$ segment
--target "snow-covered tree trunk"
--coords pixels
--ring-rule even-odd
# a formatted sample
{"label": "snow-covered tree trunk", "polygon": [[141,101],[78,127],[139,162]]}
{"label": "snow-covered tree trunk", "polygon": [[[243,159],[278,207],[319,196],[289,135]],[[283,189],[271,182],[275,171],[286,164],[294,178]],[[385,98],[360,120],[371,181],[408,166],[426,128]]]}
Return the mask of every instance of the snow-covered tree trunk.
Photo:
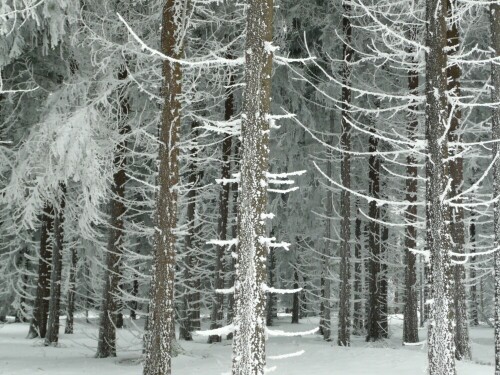
{"label": "snow-covered tree trunk", "polygon": [[51,267],[52,259],[52,249],[51,234],[53,225],[54,215],[53,207],[47,203],[44,207],[41,217],[42,226],[41,226],[39,259],[38,270],[38,279],[32,320],[30,326],[28,337],[33,338],[38,337],[45,338],[47,326],[48,312],[50,292]]}
{"label": "snow-covered tree trunk", "polygon": [[[143,375],[169,375],[171,371],[172,343],[175,338],[174,326],[175,314],[174,310],[175,248],[176,237],[174,232],[177,224],[177,195],[176,186],[179,181],[179,167],[178,162],[179,150],[178,145],[181,120],[181,106],[180,97],[182,90],[182,76],[181,65],[174,61],[164,60],[162,70],[163,80],[162,94],[164,98],[161,120],[159,141],[159,168],[158,181],[159,189],[156,200],[156,212],[152,274],[148,323],[146,342],[146,352]],[[162,21],[161,43],[162,51],[165,55],[177,60],[182,58],[182,41],[183,35],[182,28],[185,0],[166,0],[163,10]]]}
{"label": "snow-covered tree trunk", "polygon": [[428,182],[426,188],[428,219],[428,227],[431,275],[431,307],[428,340],[429,374],[434,375],[455,375],[455,355],[454,332],[455,319],[453,309],[453,269],[451,263],[452,240],[451,235],[449,205],[446,203],[450,174],[446,160],[449,156],[447,137],[447,77],[446,73],[447,63],[446,47],[447,41],[447,5],[445,1],[437,0],[426,0],[426,20],[427,24],[426,43],[426,130],[427,152],[426,169]]}
{"label": "snow-covered tree trunk", "polygon": [[60,182],[60,195],[61,195],[58,207],[54,209],[55,214],[54,223],[54,240],[52,256],[52,263],[51,282],[49,306],[49,312],[47,324],[47,331],[44,344],[46,346],[53,345],[57,345],[59,334],[59,320],[60,310],[61,288],[62,261],[64,237],[64,221],[66,196],[66,185]]}
{"label": "snow-covered tree trunk", "polygon": [[350,258],[351,254],[350,247],[350,231],[351,221],[350,192],[346,189],[350,189],[351,185],[350,167],[351,163],[351,156],[349,152],[351,148],[351,128],[349,122],[350,113],[351,91],[349,87],[351,79],[351,66],[348,64],[352,61],[353,53],[350,45],[351,41],[352,31],[350,18],[351,6],[349,2],[343,2],[343,19],[342,19],[344,43],[343,46],[343,59],[345,63],[342,69],[342,81],[343,85],[342,89],[341,134],[340,140],[341,148],[347,152],[342,153],[341,166],[341,179],[342,185],[346,188],[341,191],[340,210],[341,220],[340,237],[340,286],[339,297],[338,346],[350,346],[350,327],[351,323],[350,308]]}
{"label": "snow-covered tree trunk", "polygon": [[[494,267],[495,293],[494,320],[495,342],[495,375],[500,375],[500,252],[495,250],[494,257]],[[498,198],[500,195],[500,159],[499,161],[500,147],[496,141],[493,145],[493,157],[497,158],[493,171],[493,197],[496,198],[494,205],[494,248],[497,249],[500,245],[500,202]],[[500,4],[497,0],[490,4],[491,44],[496,58],[500,58]],[[492,103],[500,103],[500,63],[496,61],[491,64],[491,87]],[[500,140],[500,105],[494,105],[492,113],[492,140]]]}
{"label": "snow-covered tree trunk", "polygon": [[266,262],[268,251],[265,221],[263,216],[266,212],[267,200],[267,179],[269,148],[269,124],[271,93],[271,81],[273,49],[272,43],[273,9],[273,0],[249,0],[247,12],[245,56],[245,87],[242,120],[242,144],[240,182],[238,229],[238,256],[236,268],[235,293],[236,314],[234,322],[236,328],[233,344],[233,362],[232,371],[233,375],[263,375],[265,364],[265,318],[266,296],[263,285],[266,281]]}
{"label": "snow-covered tree trunk", "polygon": [[[478,280],[476,280],[477,275],[475,262],[477,257],[472,256],[471,260],[469,277],[471,282],[470,289],[470,321],[472,325],[477,326],[479,325],[478,303],[477,286]],[[476,253],[476,231],[475,216],[472,211],[470,215],[469,236],[469,241],[471,248],[471,253]]]}
{"label": "snow-covered tree trunk", "polygon": [[[116,357],[116,328],[120,328],[123,324],[123,317],[119,323],[120,298],[121,266],[123,250],[124,222],[124,216],[126,212],[125,201],[125,186],[128,179],[125,170],[126,159],[125,154],[127,146],[126,137],[131,128],[127,124],[127,117],[130,109],[128,99],[124,93],[120,93],[119,131],[121,139],[114,152],[114,168],[113,181],[111,189],[112,195],[110,203],[110,212],[108,241],[106,255],[106,268],[104,272],[104,283],[100,315],[100,322],[96,358]],[[124,66],[118,75],[118,80],[125,80],[128,74]]]}

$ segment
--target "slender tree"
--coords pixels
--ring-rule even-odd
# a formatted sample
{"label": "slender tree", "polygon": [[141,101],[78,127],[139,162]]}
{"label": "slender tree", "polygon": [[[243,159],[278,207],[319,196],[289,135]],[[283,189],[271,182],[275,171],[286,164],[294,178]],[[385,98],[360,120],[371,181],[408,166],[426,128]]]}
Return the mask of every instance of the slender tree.
{"label": "slender tree", "polygon": [[[500,103],[500,64],[498,60],[500,56],[500,6],[499,2],[495,1],[490,3],[490,17],[491,39],[492,49],[497,60],[491,63],[491,87],[492,103]],[[499,251],[495,251],[494,256],[494,295],[495,299],[494,312],[495,352],[495,375],[500,375],[500,255]],[[494,207],[494,249],[500,248],[500,202],[498,198],[500,195],[500,147],[498,142],[493,142],[493,156],[496,160],[493,168],[493,197],[495,198]],[[500,140],[500,105],[494,105],[492,113],[492,139],[497,141]]]}
{"label": "slender tree", "polygon": [[48,312],[50,292],[51,266],[52,260],[52,249],[51,234],[53,225],[54,215],[53,207],[47,203],[44,207],[41,219],[42,222],[40,238],[40,249],[38,269],[38,279],[32,320],[30,326],[28,337],[33,338],[38,337],[45,338],[47,326]]}
{"label": "slender tree", "polygon": [[236,314],[234,323],[236,328],[233,343],[233,362],[232,371],[233,375],[260,375],[264,373],[265,359],[265,321],[266,295],[263,286],[266,281],[266,261],[268,250],[266,235],[266,227],[262,216],[266,214],[267,198],[267,179],[269,148],[269,122],[271,95],[271,82],[273,49],[272,45],[273,7],[273,0],[249,0],[247,11],[245,57],[246,62],[245,73],[245,86],[241,135],[242,143],[238,225],[238,261],[236,270],[235,293]]}
{"label": "slender tree", "polygon": [[342,70],[342,96],[341,100],[342,104],[341,119],[341,133],[340,142],[342,150],[347,151],[342,154],[341,165],[341,183],[346,188],[342,190],[340,202],[341,220],[340,237],[341,235],[340,252],[340,268],[339,319],[338,324],[339,328],[338,341],[339,346],[350,346],[350,327],[351,323],[350,308],[350,258],[351,254],[350,247],[351,217],[350,193],[348,190],[351,186],[351,156],[350,152],[351,144],[351,128],[349,122],[349,111],[351,99],[351,91],[349,87],[351,79],[351,68],[350,64],[353,57],[353,52],[351,48],[352,36],[351,19],[350,21],[351,6],[349,2],[343,2],[343,16],[342,20],[344,41],[343,46],[343,58],[344,64]]}
{"label": "slender tree", "polygon": [[186,2],[182,0],[165,0],[162,17],[161,45],[163,54],[173,59],[164,59],[162,71],[163,81],[162,93],[164,100],[161,119],[159,142],[159,170],[158,181],[159,189],[156,201],[156,215],[150,303],[149,308],[148,327],[146,335],[146,354],[143,375],[169,375],[171,371],[172,341],[175,337],[174,326],[174,299],[175,243],[176,243],[175,230],[177,222],[177,192],[175,188],[179,180],[179,167],[178,162],[179,150],[178,145],[181,121],[181,106],[180,97],[182,90],[182,71],[178,60],[182,58],[182,23],[184,22]]}
{"label": "slender tree", "polygon": [[426,39],[426,130],[427,152],[426,168],[428,182],[426,188],[429,247],[430,255],[432,304],[431,309],[428,340],[429,373],[433,375],[445,375],[455,374],[455,359],[454,328],[455,320],[453,308],[453,271],[451,260],[452,241],[450,223],[451,219],[449,206],[444,198],[447,192],[449,172],[449,167],[445,160],[449,157],[447,135],[447,77],[446,73],[447,63],[446,47],[447,43],[447,2],[438,0],[426,0],[426,20],[427,24]]}

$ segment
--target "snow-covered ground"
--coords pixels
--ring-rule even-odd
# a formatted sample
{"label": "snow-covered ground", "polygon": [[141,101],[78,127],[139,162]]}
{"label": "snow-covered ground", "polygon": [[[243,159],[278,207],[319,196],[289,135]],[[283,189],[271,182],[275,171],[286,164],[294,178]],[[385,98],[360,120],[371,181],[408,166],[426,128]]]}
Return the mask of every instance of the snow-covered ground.
{"label": "snow-covered ground", "polygon": [[[74,335],[65,335],[61,326],[60,347],[43,347],[41,339],[29,340],[25,338],[28,331],[28,324],[12,323],[0,325],[0,375],[34,375],[39,374],[58,375],[140,375],[142,370],[139,360],[141,353],[141,341],[137,330],[131,328],[118,330],[118,358],[102,359],[92,358],[95,352],[97,329],[95,324],[88,324],[82,319],[77,319]],[[268,359],[268,368],[276,367],[273,374],[290,375],[329,375],[333,374],[348,375],[409,375],[426,373],[426,349],[423,345],[407,347],[401,346],[402,322],[399,317],[395,316],[391,318],[391,338],[377,344],[365,343],[362,337],[353,337],[352,348],[340,348],[333,343],[326,343],[317,335],[298,337],[271,337],[268,342],[268,356],[274,356],[305,351],[304,355],[282,359]],[[196,336],[194,342],[180,342],[184,352],[173,360],[173,375],[217,375],[230,373],[231,357],[231,343],[225,339],[221,344],[206,344],[206,337]],[[458,375],[484,375],[493,373],[493,331],[488,327],[482,326],[471,330],[473,361],[458,363]],[[317,326],[317,318],[303,319],[299,325],[291,325],[289,316],[281,316],[273,328],[288,331],[307,331]],[[420,333],[421,339],[425,340],[427,330],[423,329]]]}

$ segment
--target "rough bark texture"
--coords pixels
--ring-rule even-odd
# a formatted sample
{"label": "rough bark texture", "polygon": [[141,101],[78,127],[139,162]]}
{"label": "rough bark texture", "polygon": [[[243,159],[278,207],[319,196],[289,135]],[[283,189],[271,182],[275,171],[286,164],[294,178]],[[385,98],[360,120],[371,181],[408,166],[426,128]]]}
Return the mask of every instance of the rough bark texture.
{"label": "rough bark texture", "polygon": [[353,334],[360,335],[364,332],[364,328],[363,303],[362,304],[363,296],[362,273],[362,258],[361,253],[362,249],[361,238],[361,225],[362,223],[359,215],[357,215],[355,225],[355,254],[354,277],[354,287],[353,322]]}
{"label": "rough bark texture", "polygon": [[[403,337],[403,343],[415,343],[419,341],[418,332],[419,321],[417,312],[418,308],[417,294],[416,255],[412,250],[415,250],[417,246],[417,230],[416,225],[417,219],[417,206],[413,204],[417,201],[418,179],[418,175],[417,162],[415,154],[408,154],[406,161],[406,201],[410,203],[405,210],[405,221],[407,225],[405,228],[405,258],[406,262],[405,275],[405,299],[404,314]],[[416,135],[418,124],[417,112],[418,108],[417,104],[412,103],[408,117],[408,129],[407,127],[408,138],[412,141],[416,141]],[[418,95],[418,71],[410,70],[408,74],[408,82],[409,92],[414,95]],[[411,40],[416,40],[416,30],[412,30]]]}
{"label": "rough bark texture", "polygon": [[435,0],[426,0],[426,19],[427,23],[426,44],[427,48],[426,55],[426,126],[427,154],[426,167],[428,182],[426,189],[429,237],[430,245],[431,288],[432,300],[429,326],[428,343],[429,371],[431,375],[455,375],[455,358],[454,329],[455,319],[453,309],[453,269],[451,263],[450,252],[452,248],[452,243],[450,223],[450,210],[445,198],[449,181],[450,172],[445,161],[449,155],[448,150],[446,121],[448,112],[446,91],[447,87],[447,79],[446,75],[447,59],[445,48],[447,41],[447,5],[445,1]]}
{"label": "rough bark texture", "polygon": [[[380,304],[381,292],[379,281],[381,270],[381,235],[379,220],[380,222],[380,208],[375,200],[369,201],[369,210],[368,214],[371,219],[369,223],[369,244],[370,256],[368,274],[369,272],[369,314],[367,318],[367,332],[366,341],[375,341],[380,340],[383,336],[381,321],[381,308]],[[370,196],[376,199],[380,199],[380,159],[376,154],[378,147],[378,138],[375,136],[370,136],[370,143],[369,150],[370,154],[369,163],[369,192]]]}
{"label": "rough bark texture", "polygon": [[[463,264],[454,264],[454,304],[456,324],[455,329],[455,341],[456,349],[455,353],[456,359],[470,359],[471,357],[469,341],[465,285],[465,268]],[[449,168],[451,179],[451,187],[450,196],[454,197],[462,192],[463,178],[463,159],[461,155],[463,148],[459,146],[450,147],[450,155],[455,155],[449,162]],[[451,213],[451,228],[453,251],[457,253],[463,253],[465,241],[464,211],[463,207],[450,207]],[[461,110],[448,103],[448,115],[450,119],[450,126],[448,134],[448,142],[461,142],[461,131],[460,127],[461,119]],[[448,67],[447,71],[448,91],[450,96],[454,98],[460,98],[460,85],[461,71],[459,66],[456,64]],[[454,21],[449,27],[447,33],[448,55],[458,54],[460,38],[458,27],[458,21]],[[452,11],[451,0],[448,0],[448,16],[453,16]],[[455,199],[454,203],[462,203],[462,199]],[[457,258],[457,262],[464,259]]]}
{"label": "rough bark texture", "polygon": [[54,211],[51,205],[46,204],[43,210],[40,243],[40,249],[38,269],[38,279],[32,320],[30,326],[28,338],[34,338],[36,337],[45,338],[47,326],[48,312],[50,292],[51,266],[52,260],[52,249],[51,234],[53,226],[54,216]]}
{"label": "rough bark texture", "polygon": [[236,329],[233,344],[233,362],[232,371],[233,375],[263,375],[265,363],[265,318],[266,296],[262,286],[266,279],[266,261],[268,249],[265,224],[262,215],[266,213],[267,197],[267,177],[269,150],[269,121],[271,92],[273,0],[248,0],[247,16],[245,56],[246,63],[245,72],[245,87],[242,122],[242,149],[239,206],[238,229],[238,261],[236,271],[235,294],[236,313],[235,322]]}
{"label": "rough bark texture", "polygon": [[54,243],[52,255],[52,267],[50,292],[49,311],[47,326],[47,331],[44,344],[45,346],[52,345],[57,345],[58,341],[59,331],[60,301],[61,293],[62,253],[63,252],[64,232],[64,217],[66,186],[60,183],[61,197],[58,208],[53,211],[55,211],[54,228]]}
{"label": "rough bark texture", "polygon": [[[196,259],[194,252],[193,239],[195,232],[196,220],[197,185],[199,178],[197,171],[197,167],[194,160],[197,156],[198,148],[194,146],[190,151],[191,159],[188,168],[188,185],[190,188],[186,195],[187,205],[186,217],[188,229],[187,233],[184,238],[184,246],[185,250],[184,263],[184,279],[185,285],[183,300],[182,316],[179,333],[179,337],[187,341],[192,341],[193,322],[194,318],[193,304],[195,296],[193,292],[194,288],[194,276],[192,272]],[[192,122],[192,133],[195,139],[198,133],[197,132],[198,123]]]}
{"label": "rough bark texture", "polygon": [[[228,237],[229,198],[231,186],[229,183],[223,183],[219,199],[219,215],[218,228],[219,240],[226,241]],[[219,293],[215,293],[213,301],[211,316],[211,322],[210,329],[221,328],[224,316],[223,312],[224,294]],[[217,246],[214,285],[216,289],[224,289],[225,250],[225,246]],[[221,179],[230,179],[230,161],[232,145],[232,136],[225,134],[222,144],[222,164]],[[234,99],[232,91],[228,91],[225,103],[225,113],[224,118],[227,122],[234,116]],[[208,343],[221,342],[221,335],[211,335],[208,339]],[[230,78],[230,85],[235,83],[232,75]]]}
{"label": "rough bark texture", "polygon": [[[326,198],[326,209],[325,213],[326,217],[325,230],[325,240],[321,266],[321,298],[321,312],[320,329],[324,339],[327,341],[331,341],[331,307],[330,303],[331,295],[331,291],[330,262],[332,254],[332,222],[330,218],[333,217],[333,191],[328,188]],[[330,151],[328,154],[327,169],[326,173],[330,177],[332,177],[332,155]],[[329,140],[333,143],[332,139]]]}
{"label": "rough bark texture", "polygon": [[[126,211],[125,202],[125,186],[127,179],[125,168],[126,160],[125,156],[126,146],[126,137],[131,128],[126,123],[129,110],[129,104],[126,94],[122,92],[120,96],[120,102],[121,110],[119,120],[120,143],[115,147],[114,160],[115,171],[113,176],[112,193],[112,198],[110,202],[110,216],[108,240],[106,258],[106,268],[104,272],[104,284],[100,315],[100,322],[96,358],[105,358],[116,355],[116,328],[123,326],[123,318],[120,312],[120,300],[121,262],[123,252],[124,216]],[[119,80],[127,79],[127,70],[123,67],[118,76]]]}
{"label": "rough bark texture", "polygon": [[[146,341],[146,352],[143,375],[169,375],[171,371],[172,341],[175,335],[173,331],[175,318],[173,297],[174,293],[175,247],[176,238],[174,233],[177,222],[177,193],[175,188],[179,180],[179,169],[178,160],[179,152],[178,143],[181,121],[181,108],[180,97],[182,86],[181,64],[164,59],[162,71],[163,81],[162,93],[164,100],[160,129],[158,192],[156,206],[156,212],[152,274],[147,336]],[[180,22],[183,22],[182,16],[186,1],[180,0],[166,0],[163,10],[162,22],[161,47],[164,54],[175,59],[182,59],[182,35]]]}
{"label": "rough bark texture", "polygon": [[77,257],[77,253],[75,248],[71,248],[71,259],[69,280],[69,284],[67,298],[66,314],[67,316],[65,330],[65,334],[73,334],[74,328],[74,318],[76,289],[76,277]]}
{"label": "rough bark texture", "polygon": [[[494,327],[495,335],[495,375],[500,375],[500,255],[499,251],[495,251],[494,256],[495,301]],[[500,5],[497,1],[490,4],[490,15],[492,48],[495,52],[496,58],[500,57]],[[493,174],[493,197],[497,198],[500,194],[500,151],[499,142],[493,143],[493,157],[497,157],[494,167]],[[496,103],[500,102],[500,64],[498,62],[492,63],[491,70],[492,103]],[[494,202],[494,248],[500,247],[500,203],[498,199]],[[493,109],[492,118],[492,139],[496,140],[500,140],[500,106],[496,105]]]}
{"label": "rough bark texture", "polygon": [[[233,222],[232,226],[231,231],[232,238],[237,238],[238,232],[237,218],[238,214],[238,184],[233,182],[231,191],[232,199],[232,204]],[[233,154],[234,155],[233,159],[232,168],[235,174],[239,170],[238,165],[240,144],[238,139],[236,136],[233,143],[234,147]],[[227,320],[228,324],[231,324],[235,315],[235,303],[234,294],[230,294],[228,297],[228,305]],[[229,272],[231,276],[229,282],[229,286],[233,286],[235,283],[235,277],[236,259],[231,255],[230,272]],[[237,249],[238,245],[236,245],[231,251],[237,255],[238,251]],[[233,339],[233,332],[231,332],[227,335],[227,339]]]}
{"label": "rough bark texture", "polygon": [[[339,308],[339,318],[338,325],[339,327],[338,340],[338,346],[350,346],[350,327],[351,323],[350,308],[350,213],[350,192],[344,188],[341,193],[340,211],[341,219],[340,267],[339,271],[340,275]],[[341,135],[340,141],[342,150],[348,151],[342,154],[341,165],[341,177],[342,185],[348,189],[350,189],[351,182],[350,169],[351,128],[348,122],[350,116],[349,111],[351,99],[351,90],[347,87],[350,85],[351,67],[349,64],[352,60],[353,52],[350,46],[352,33],[350,19],[351,5],[347,2],[343,2],[343,27],[345,43],[343,45],[343,58],[346,63],[343,67],[342,76],[342,81],[344,85],[342,88]]]}
{"label": "rough bark texture", "polygon": [[[478,280],[476,280],[477,275],[475,266],[476,257],[471,257],[470,274],[470,284],[471,282],[470,291],[470,321],[472,325],[477,326],[479,325],[478,302],[477,290],[477,286]],[[471,253],[475,253],[476,249],[476,233],[475,216],[472,211],[470,216],[469,235],[469,242],[471,246]]]}

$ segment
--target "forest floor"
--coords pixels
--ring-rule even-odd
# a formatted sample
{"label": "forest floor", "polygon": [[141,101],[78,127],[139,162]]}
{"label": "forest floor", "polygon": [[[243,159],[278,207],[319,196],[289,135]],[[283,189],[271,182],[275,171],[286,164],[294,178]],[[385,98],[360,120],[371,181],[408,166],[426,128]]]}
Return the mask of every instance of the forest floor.
{"label": "forest floor", "polygon": [[[44,347],[40,339],[29,340],[25,338],[28,331],[28,324],[20,323],[0,324],[0,375],[7,375],[139,375],[143,372],[139,360],[141,353],[141,338],[138,329],[128,328],[118,330],[118,358],[94,359],[97,331],[96,324],[88,324],[82,319],[77,319],[74,335],[66,335],[62,326],[59,347]],[[268,359],[268,368],[276,367],[274,374],[279,375],[403,375],[426,374],[427,351],[425,345],[409,346],[401,346],[402,322],[400,317],[392,316],[390,327],[390,338],[379,343],[365,343],[362,337],[353,336],[352,348],[337,347],[334,342],[328,343],[324,342],[319,335],[291,337],[271,337],[266,345],[269,357],[305,351],[303,355],[279,360],[275,359]],[[180,342],[184,352],[173,360],[173,375],[214,375],[229,374],[231,369],[231,341],[225,340],[220,344],[206,344],[206,337],[196,336],[192,342]],[[494,348],[493,341],[493,330],[486,326],[479,326],[471,329],[473,361],[458,363],[458,375],[484,375],[493,373]],[[302,319],[300,325],[291,325],[289,316],[280,316],[273,328],[288,331],[307,331],[318,325],[317,317]],[[419,331],[421,341],[426,339],[426,328]]]}

